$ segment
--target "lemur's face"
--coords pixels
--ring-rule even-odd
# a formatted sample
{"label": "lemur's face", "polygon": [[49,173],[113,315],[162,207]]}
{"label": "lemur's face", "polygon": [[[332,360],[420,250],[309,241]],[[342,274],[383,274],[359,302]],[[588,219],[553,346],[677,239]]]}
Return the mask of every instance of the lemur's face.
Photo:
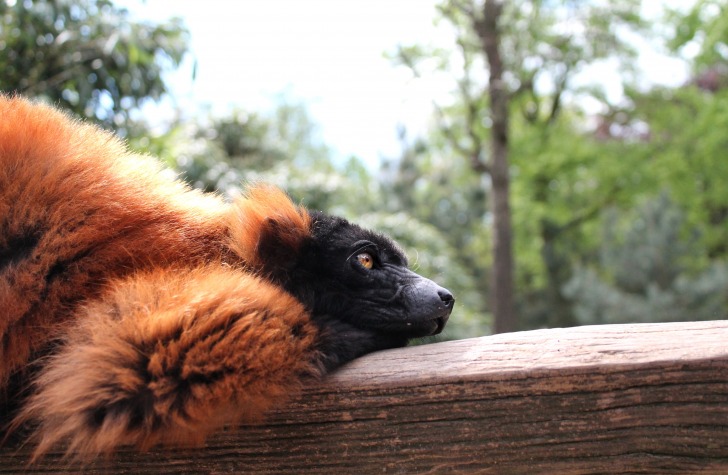
{"label": "lemur's face", "polygon": [[[304,305],[323,332],[322,336],[337,334],[340,338],[328,338],[336,348],[328,348],[343,361],[379,349],[403,346],[408,339],[438,334],[442,331],[454,305],[454,298],[449,291],[408,269],[405,255],[395,243],[385,236],[362,228],[341,218],[318,212],[310,212],[294,205],[282,191],[268,187],[252,187],[245,196],[236,202],[237,211],[230,220],[231,248],[246,264],[293,295]],[[357,343],[348,348],[340,342],[352,340]]]}
{"label": "lemur's face", "polygon": [[321,316],[342,321],[360,329],[383,334],[398,335],[405,339],[434,335],[442,331],[454,306],[454,298],[450,292],[407,268],[407,259],[398,246],[387,237],[364,229],[343,219],[318,213],[312,213],[312,238],[303,248],[297,265],[290,271],[291,289],[301,300],[311,306],[314,317]]}

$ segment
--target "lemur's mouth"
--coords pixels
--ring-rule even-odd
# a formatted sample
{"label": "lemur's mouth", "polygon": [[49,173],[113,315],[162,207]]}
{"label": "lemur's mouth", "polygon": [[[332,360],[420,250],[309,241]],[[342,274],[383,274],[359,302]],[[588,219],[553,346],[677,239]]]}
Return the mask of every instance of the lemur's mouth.
{"label": "lemur's mouth", "polygon": [[444,315],[424,323],[427,325],[423,325],[423,329],[428,329],[430,332],[422,336],[433,336],[441,333],[442,332],[449,317],[450,312],[449,311]]}
{"label": "lemur's mouth", "polygon": [[398,331],[408,338],[417,338],[436,335],[442,332],[448,319],[450,311],[449,310],[446,314],[432,319],[419,321],[407,322],[396,326],[399,328],[391,328],[392,331]]}
{"label": "lemur's mouth", "polygon": [[437,327],[433,333],[430,335],[436,335],[441,333],[442,332],[449,317],[449,311],[448,314],[444,316],[440,317],[434,320],[436,321]]}

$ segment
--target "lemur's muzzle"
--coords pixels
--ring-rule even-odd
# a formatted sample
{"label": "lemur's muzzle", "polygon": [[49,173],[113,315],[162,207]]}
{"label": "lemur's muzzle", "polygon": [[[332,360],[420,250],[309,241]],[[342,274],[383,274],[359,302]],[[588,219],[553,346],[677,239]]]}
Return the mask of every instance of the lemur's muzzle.
{"label": "lemur's muzzle", "polygon": [[449,291],[430,280],[412,272],[413,281],[409,284],[407,289],[409,309],[410,309],[407,320],[407,333],[409,337],[417,337],[435,335],[441,333],[454,307],[455,299]]}

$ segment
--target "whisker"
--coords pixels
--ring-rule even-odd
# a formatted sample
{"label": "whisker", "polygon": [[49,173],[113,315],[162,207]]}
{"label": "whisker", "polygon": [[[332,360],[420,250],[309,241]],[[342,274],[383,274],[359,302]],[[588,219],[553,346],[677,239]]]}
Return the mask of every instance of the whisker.
{"label": "whisker", "polygon": [[415,257],[414,261],[410,266],[413,271],[415,271],[419,269],[419,252],[416,248],[415,251]]}

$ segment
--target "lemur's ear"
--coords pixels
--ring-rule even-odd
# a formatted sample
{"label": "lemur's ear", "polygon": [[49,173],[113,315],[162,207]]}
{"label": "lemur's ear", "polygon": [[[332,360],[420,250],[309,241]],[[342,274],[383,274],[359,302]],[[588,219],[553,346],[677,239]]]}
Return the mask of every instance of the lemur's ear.
{"label": "lemur's ear", "polygon": [[246,193],[234,203],[234,209],[229,224],[231,242],[230,246],[250,267],[274,277],[278,277],[280,272],[289,268],[294,262],[303,244],[310,236],[311,217],[306,210],[294,204],[284,192],[274,186],[256,185],[249,188]]}

